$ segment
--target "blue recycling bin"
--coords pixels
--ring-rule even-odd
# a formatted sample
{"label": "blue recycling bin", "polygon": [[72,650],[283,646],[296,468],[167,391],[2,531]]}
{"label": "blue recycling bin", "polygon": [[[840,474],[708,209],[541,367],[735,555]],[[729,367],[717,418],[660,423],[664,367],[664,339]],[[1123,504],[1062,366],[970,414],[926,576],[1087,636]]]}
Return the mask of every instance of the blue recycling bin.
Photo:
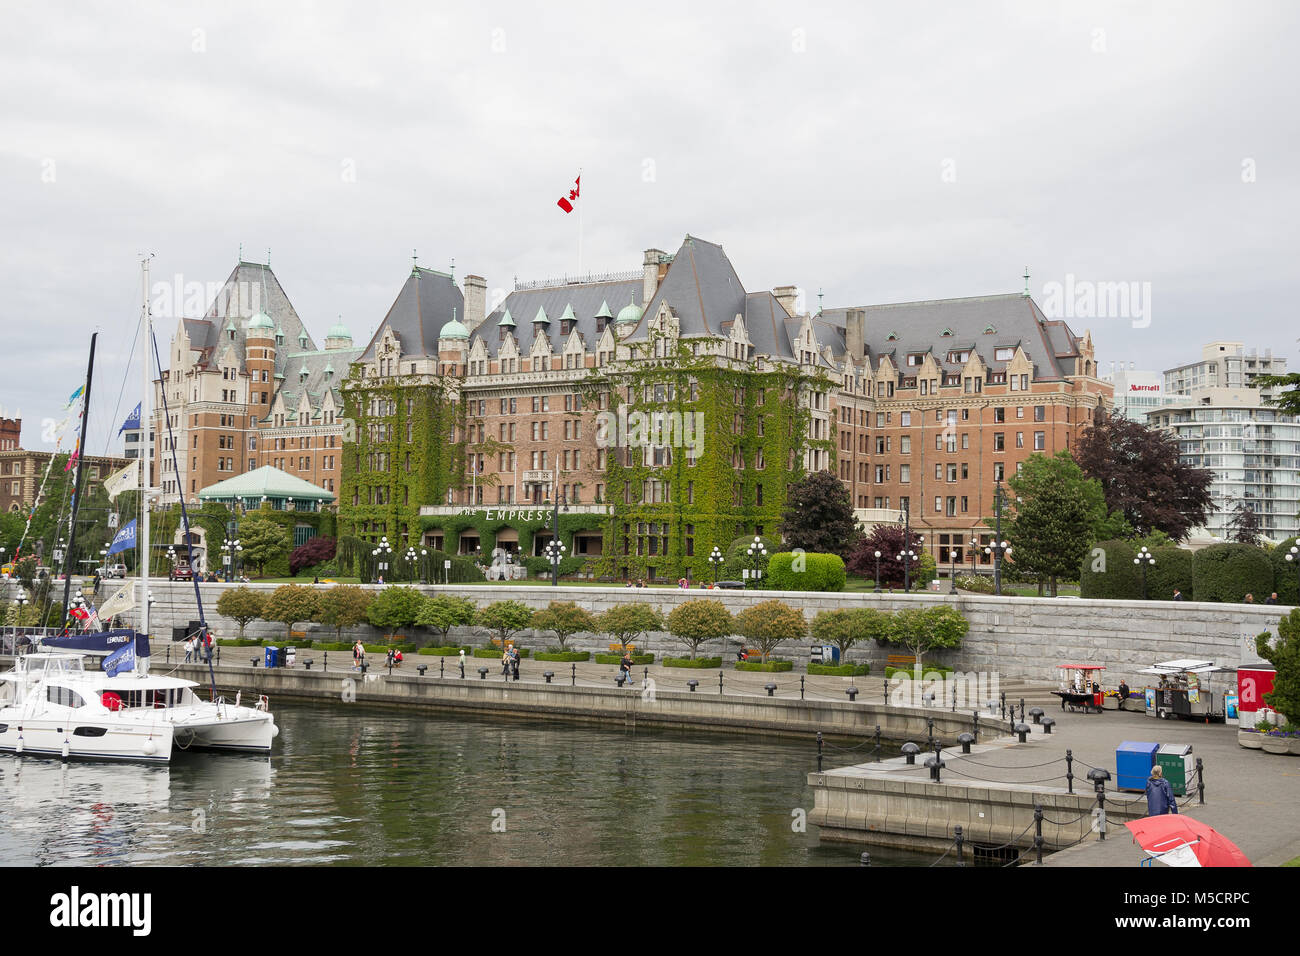
{"label": "blue recycling bin", "polygon": [[272,646],[267,646],[265,649],[265,661],[264,666],[267,668],[273,668],[278,666],[278,656],[279,648]]}
{"label": "blue recycling bin", "polygon": [[1116,750],[1117,779],[1116,785],[1119,790],[1144,791],[1159,748],[1158,743],[1123,741]]}

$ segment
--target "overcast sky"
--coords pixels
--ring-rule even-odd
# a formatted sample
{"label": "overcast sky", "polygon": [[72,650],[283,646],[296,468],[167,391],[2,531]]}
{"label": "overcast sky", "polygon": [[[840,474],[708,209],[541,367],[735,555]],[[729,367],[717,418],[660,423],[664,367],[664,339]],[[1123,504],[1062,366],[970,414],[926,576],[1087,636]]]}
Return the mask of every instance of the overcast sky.
{"label": "overcast sky", "polygon": [[[1299,367],[1296,254],[1300,201],[1296,36],[1300,7],[1284,3],[709,3],[614,4],[229,2],[84,3],[71,10],[6,0],[0,12],[0,209],[3,215],[0,406],[22,410],[24,447],[45,448],[40,429],[83,378],[90,332],[101,329],[90,451],[100,453],[139,391],[123,362],[139,312],[139,253],[154,252],[153,280],[221,283],[243,256],[270,264],[318,343],[339,315],[362,340],[384,316],[418,253],[421,266],[484,275],[491,290],[565,273],[639,270],[644,248],[675,250],[687,232],[723,244],[748,290],[795,283],[830,307],[1021,291],[1026,265],[1036,300],[1093,283],[1126,283],[1135,293],[1126,315],[1065,316],[1079,334],[1091,327],[1103,371],[1115,360],[1154,370],[1197,360],[1201,343],[1226,338],[1286,355]],[[576,220],[555,205],[582,169],[582,261]],[[157,330],[170,337],[176,317],[162,315]]]}

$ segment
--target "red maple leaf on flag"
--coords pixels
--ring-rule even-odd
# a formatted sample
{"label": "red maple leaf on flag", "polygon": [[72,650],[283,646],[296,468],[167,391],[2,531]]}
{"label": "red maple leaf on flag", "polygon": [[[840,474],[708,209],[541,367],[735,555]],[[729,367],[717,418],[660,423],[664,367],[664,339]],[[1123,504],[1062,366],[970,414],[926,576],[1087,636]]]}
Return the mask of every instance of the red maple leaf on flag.
{"label": "red maple leaf on flag", "polygon": [[579,198],[580,190],[580,174],[575,180],[575,184],[574,188],[570,190],[568,196],[560,198],[557,203],[560,208],[567,213],[572,212],[573,208],[573,202]]}

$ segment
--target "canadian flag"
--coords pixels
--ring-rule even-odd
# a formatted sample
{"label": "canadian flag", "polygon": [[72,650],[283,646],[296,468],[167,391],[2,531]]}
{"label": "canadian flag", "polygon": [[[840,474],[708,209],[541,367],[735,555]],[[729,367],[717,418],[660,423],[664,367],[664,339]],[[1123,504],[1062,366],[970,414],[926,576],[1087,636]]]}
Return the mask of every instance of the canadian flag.
{"label": "canadian flag", "polygon": [[575,180],[575,185],[569,192],[567,197],[563,197],[558,200],[557,205],[567,213],[573,212],[573,202],[579,198],[580,190],[580,174]]}

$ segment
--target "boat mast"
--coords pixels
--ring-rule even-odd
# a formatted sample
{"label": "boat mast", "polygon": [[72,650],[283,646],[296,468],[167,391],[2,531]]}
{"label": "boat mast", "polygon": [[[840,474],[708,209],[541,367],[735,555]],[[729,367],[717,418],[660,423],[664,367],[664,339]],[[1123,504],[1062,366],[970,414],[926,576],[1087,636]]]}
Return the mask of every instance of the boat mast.
{"label": "boat mast", "polygon": [[[144,450],[141,457],[140,498],[140,515],[137,539],[137,551],[139,558],[140,582],[141,633],[148,637],[150,621],[149,592],[150,527],[149,522],[149,474],[146,458],[148,443],[146,430],[143,440]],[[142,258],[142,306],[141,323],[143,344],[141,353],[142,399],[141,424],[143,429],[153,428],[152,415],[152,383],[150,373],[150,360],[152,329],[149,311],[149,261],[151,256]]]}
{"label": "boat mast", "polygon": [[64,587],[62,621],[66,624],[69,604],[72,575],[71,563],[75,552],[77,517],[82,495],[85,456],[84,452],[87,447],[87,433],[97,333],[92,333],[92,338],[82,405],[80,439],[77,448],[77,460],[67,549],[64,555],[65,589]]}

